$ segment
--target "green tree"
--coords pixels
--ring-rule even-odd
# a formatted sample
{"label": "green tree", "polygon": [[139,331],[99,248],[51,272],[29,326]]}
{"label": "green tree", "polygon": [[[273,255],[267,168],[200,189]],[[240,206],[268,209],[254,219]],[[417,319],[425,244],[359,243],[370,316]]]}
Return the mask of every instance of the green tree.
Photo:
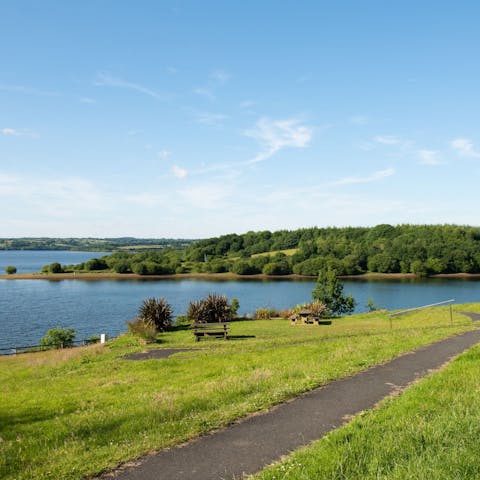
{"label": "green tree", "polygon": [[146,324],[150,324],[155,326],[156,330],[160,332],[165,331],[172,323],[172,306],[163,298],[146,298],[143,302],[139,309],[138,318]]}
{"label": "green tree", "polygon": [[75,339],[76,334],[75,330],[70,328],[54,328],[48,330],[44,337],[41,339],[40,344],[45,347],[58,349],[63,348],[68,348],[73,347],[74,337]]}
{"label": "green tree", "polygon": [[56,262],[53,262],[55,263],[50,264],[48,268],[49,273],[53,273],[54,274],[59,273],[63,273],[63,269],[60,263]]}
{"label": "green tree", "polygon": [[313,299],[325,304],[327,314],[332,317],[343,314],[347,314],[353,312],[355,305],[355,301],[351,295],[345,297],[343,290],[343,286],[338,279],[335,270],[330,269],[328,270],[322,270],[319,274],[315,289],[313,290],[312,295]]}
{"label": "green tree", "polygon": [[14,266],[10,265],[5,268],[5,272],[9,275],[14,274],[17,272],[17,268]]}

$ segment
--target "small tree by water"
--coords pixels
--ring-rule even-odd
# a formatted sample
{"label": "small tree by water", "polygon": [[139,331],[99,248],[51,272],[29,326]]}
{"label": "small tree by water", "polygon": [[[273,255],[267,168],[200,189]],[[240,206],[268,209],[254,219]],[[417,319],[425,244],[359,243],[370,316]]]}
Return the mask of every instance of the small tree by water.
{"label": "small tree by water", "polygon": [[5,268],[5,272],[9,275],[11,274],[15,274],[17,272],[17,268],[14,266],[10,265]]}
{"label": "small tree by water", "polygon": [[54,328],[48,330],[44,337],[41,339],[40,344],[45,347],[54,349],[67,348],[73,347],[73,343],[76,335],[76,331],[71,328]]}
{"label": "small tree by water", "polygon": [[315,288],[312,293],[312,298],[324,304],[326,314],[330,317],[352,313],[355,307],[355,301],[351,295],[345,296],[343,290],[343,286],[337,277],[336,271],[332,269],[320,271]]}

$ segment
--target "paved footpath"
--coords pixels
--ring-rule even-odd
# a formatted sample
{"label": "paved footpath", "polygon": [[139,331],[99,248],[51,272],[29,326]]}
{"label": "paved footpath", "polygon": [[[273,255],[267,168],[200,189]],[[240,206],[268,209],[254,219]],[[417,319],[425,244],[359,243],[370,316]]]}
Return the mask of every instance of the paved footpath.
{"label": "paved footpath", "polygon": [[374,407],[376,403],[396,390],[440,367],[449,360],[480,341],[480,330],[473,330],[435,343],[398,357],[388,363],[373,367],[354,376],[330,383],[274,408],[265,414],[251,416],[220,431],[199,438],[183,446],[167,449],[141,459],[130,467],[103,476],[120,480],[209,480],[241,478],[245,474],[251,474],[259,471],[282,456],[321,437],[346,422],[349,416]]}

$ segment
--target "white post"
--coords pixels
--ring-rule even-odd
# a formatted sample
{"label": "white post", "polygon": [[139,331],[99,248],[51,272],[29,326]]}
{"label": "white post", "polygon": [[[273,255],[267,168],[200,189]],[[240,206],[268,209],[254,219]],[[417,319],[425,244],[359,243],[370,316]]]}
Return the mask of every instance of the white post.
{"label": "white post", "polygon": [[106,334],[102,333],[100,336],[100,342],[101,344],[105,343],[106,339]]}

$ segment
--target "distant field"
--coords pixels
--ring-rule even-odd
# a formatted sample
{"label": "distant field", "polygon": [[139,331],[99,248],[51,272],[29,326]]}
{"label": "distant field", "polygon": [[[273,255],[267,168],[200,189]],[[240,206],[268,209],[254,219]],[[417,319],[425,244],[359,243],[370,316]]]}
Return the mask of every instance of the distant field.
{"label": "distant field", "polygon": [[298,248],[291,248],[293,249],[278,250],[269,252],[265,252],[256,254],[253,254],[252,257],[267,256],[273,256],[278,253],[282,253],[288,256],[290,256],[294,254],[298,251]]}
{"label": "distant field", "polygon": [[[16,357],[0,358],[0,381],[3,389],[0,398],[0,479],[76,479],[99,473],[140,455],[179,443],[225,425],[242,416],[265,409],[332,380],[347,376],[433,341],[473,328],[471,320],[455,312],[451,325],[448,308],[437,308],[394,318],[392,330],[385,313],[366,314],[335,320],[331,326],[291,326],[287,320],[256,321],[236,321],[231,324],[231,341],[208,340],[195,343],[191,330],[182,328],[159,335],[160,347],[196,347],[202,350],[176,354],[169,359],[132,362],[121,359],[125,354],[146,348],[127,334],[105,346],[94,346],[69,350],[20,355]],[[480,305],[455,307],[480,312]]]}
{"label": "distant field", "polygon": [[382,402],[378,409],[361,414],[345,427],[333,431],[311,446],[300,450],[274,466],[251,478],[258,480],[290,479],[294,480],[317,479],[418,479],[480,479],[479,445],[480,431],[480,381],[479,376],[480,346],[476,346],[462,355],[445,369],[411,387],[398,398],[390,398]]}

